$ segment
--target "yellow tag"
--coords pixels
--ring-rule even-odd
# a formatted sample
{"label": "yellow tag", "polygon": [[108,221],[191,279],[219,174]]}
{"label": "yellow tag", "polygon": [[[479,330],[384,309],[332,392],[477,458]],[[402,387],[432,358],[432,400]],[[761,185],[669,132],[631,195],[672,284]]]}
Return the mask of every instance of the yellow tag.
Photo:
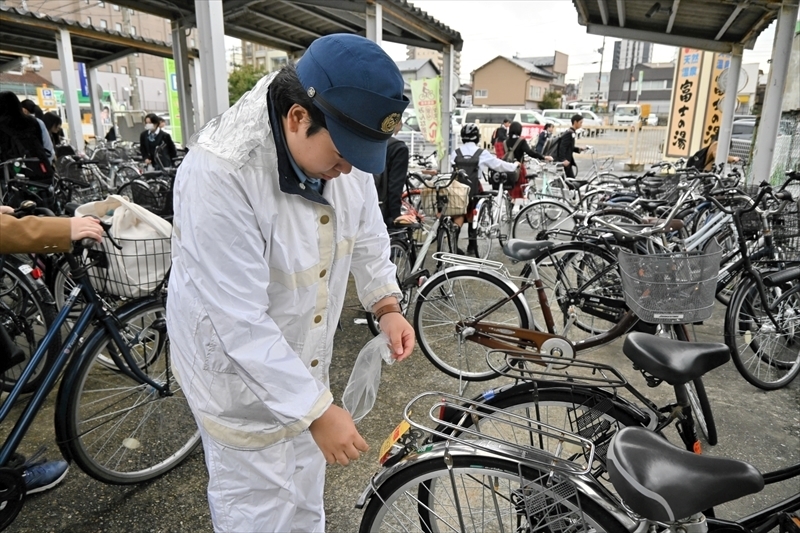
{"label": "yellow tag", "polygon": [[402,420],[382,444],[379,453],[379,459],[382,464],[385,460],[384,458],[391,449],[392,445],[398,441],[410,428],[410,424],[406,420]]}

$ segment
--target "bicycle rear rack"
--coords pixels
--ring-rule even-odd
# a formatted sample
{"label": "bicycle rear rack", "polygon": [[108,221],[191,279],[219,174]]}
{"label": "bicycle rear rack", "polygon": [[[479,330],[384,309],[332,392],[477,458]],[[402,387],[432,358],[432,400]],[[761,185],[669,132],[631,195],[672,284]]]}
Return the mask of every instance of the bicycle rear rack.
{"label": "bicycle rear rack", "polygon": [[[617,369],[611,366],[595,362],[535,353],[527,351],[493,350],[487,352],[487,363],[498,374],[518,380],[532,381],[562,382],[572,385],[583,385],[591,387],[599,387],[618,388],[627,386],[628,382]],[[504,359],[493,357],[499,353],[505,355]]]}
{"label": "bicycle rear rack", "polygon": [[469,266],[481,270],[495,271],[506,277],[510,277],[507,267],[502,262],[485,259],[481,259],[460,255],[454,254],[447,252],[435,252],[432,256],[436,261],[455,266]]}
{"label": "bicycle rear rack", "polygon": [[[595,446],[591,440],[531,418],[488,405],[479,401],[441,392],[425,392],[412,399],[404,409],[404,418],[411,426],[429,434],[536,468],[572,475],[584,475],[589,473],[595,458]],[[416,404],[430,405],[427,421],[433,428],[411,418],[412,408]],[[521,431],[530,436],[524,440],[547,444],[548,450],[503,438],[504,434],[518,435],[514,430]],[[467,417],[472,418],[472,424],[466,427],[460,424]],[[492,434],[482,433],[481,426],[492,429]],[[440,413],[448,413],[445,418]]]}

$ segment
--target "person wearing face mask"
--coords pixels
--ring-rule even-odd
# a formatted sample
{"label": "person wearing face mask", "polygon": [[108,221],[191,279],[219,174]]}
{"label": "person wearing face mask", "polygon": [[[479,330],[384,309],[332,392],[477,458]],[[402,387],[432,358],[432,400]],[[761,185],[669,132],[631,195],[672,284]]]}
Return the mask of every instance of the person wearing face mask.
{"label": "person wearing face mask", "polygon": [[334,336],[342,309],[349,276],[352,272],[361,304],[375,314],[397,360],[407,358],[414,346],[414,331],[401,313],[395,267],[389,260],[389,238],[380,212],[373,175],[384,171],[388,142],[409,100],[403,95],[404,81],[394,61],[374,42],[353,34],[331,34],[313,41],[299,62],[263,78],[230,109],[208,122],[189,142],[190,150],[178,170],[174,190],[172,258],[167,317],[175,375],[199,426],[209,475],[208,498],[215,531],[325,531],[323,498],[325,463],[347,465],[369,449],[348,412],[333,404],[328,380]]}
{"label": "person wearing face mask", "polygon": [[172,162],[177,156],[176,147],[169,134],[165,132],[159,127],[161,120],[158,115],[151,113],[145,116],[144,125],[145,129],[140,136],[140,153],[146,165],[152,165],[155,169],[160,169],[172,167]]}

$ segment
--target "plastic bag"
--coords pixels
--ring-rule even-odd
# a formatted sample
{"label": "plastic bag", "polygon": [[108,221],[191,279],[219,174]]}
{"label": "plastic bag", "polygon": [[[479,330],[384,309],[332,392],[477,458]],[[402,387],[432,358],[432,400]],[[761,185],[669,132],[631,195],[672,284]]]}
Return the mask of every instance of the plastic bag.
{"label": "plastic bag", "polygon": [[343,406],[349,412],[356,423],[365,417],[371,410],[375,402],[381,378],[381,359],[390,365],[394,363],[390,342],[387,336],[382,332],[366,344],[359,353],[342,397]]}

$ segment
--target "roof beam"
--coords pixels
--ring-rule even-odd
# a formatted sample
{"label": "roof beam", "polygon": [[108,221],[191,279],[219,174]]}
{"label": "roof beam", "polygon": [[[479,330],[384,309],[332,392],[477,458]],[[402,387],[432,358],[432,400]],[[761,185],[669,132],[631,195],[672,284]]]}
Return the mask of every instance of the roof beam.
{"label": "roof beam", "polygon": [[624,28],[626,23],[625,0],[617,0],[617,8],[620,28]]}
{"label": "roof beam", "polygon": [[350,31],[364,31],[366,27],[366,17],[363,19],[350,12],[345,12],[338,9],[325,7],[318,7],[322,12],[326,13],[331,17],[335,17],[344,22],[352,24],[354,28]]}
{"label": "roof beam", "polygon": [[172,20],[181,18],[183,16],[190,16],[194,14],[193,8],[190,13],[180,8],[176,3],[165,1],[158,1],[154,2],[145,0],[115,0],[114,3],[122,7],[126,7],[138,11],[148,13]]}
{"label": "roof beam", "polygon": [[688,47],[723,53],[731,53],[734,45],[728,42],[718,41],[687,36],[654,32],[596,24],[589,24],[587,27],[587,33],[637,41],[642,41],[678,47]]}
{"label": "roof beam", "polygon": [[257,43],[261,43],[274,48],[286,50],[287,46],[291,51],[298,50],[303,50],[308,47],[303,44],[262,33],[258,31],[243,27],[239,25],[235,25],[227,30],[227,34],[231,36]]}
{"label": "roof beam", "polygon": [[292,30],[308,34],[316,38],[322,37],[322,35],[303,27],[270,15],[265,14],[248,7],[244,9],[244,14],[281,25],[286,27]]}
{"label": "roof beam", "polygon": [[674,25],[681,0],[674,0],[672,8],[670,11],[670,15],[666,31],[667,34],[671,33]]}
{"label": "roof beam", "polygon": [[309,15],[313,16],[327,23],[335,25],[341,28],[350,32],[354,31],[353,28],[339,21],[330,19],[330,18],[315,11],[304,7],[298,4],[294,3],[290,3],[285,0],[278,0],[278,1],[291,7],[296,10]]}
{"label": "roof beam", "polygon": [[584,0],[574,0],[578,12],[579,20],[579,24],[584,25],[589,23],[589,18],[588,11],[585,4],[584,5]]}
{"label": "roof beam", "polygon": [[741,12],[743,10],[748,6],[749,2],[745,1],[736,5],[733,11],[719,31],[714,40],[720,40],[725,33]]}
{"label": "roof beam", "polygon": [[608,25],[609,19],[608,5],[606,0],[598,0],[598,8],[599,8],[603,25]]}
{"label": "roof beam", "polygon": [[[382,3],[384,13],[389,13],[402,23],[417,31],[418,36],[424,34],[429,36],[436,41],[445,45],[451,44],[444,35],[438,32],[432,31],[428,25],[418,22],[411,18],[409,14],[395,9],[394,5]],[[451,43],[456,46],[456,50],[460,51],[463,46],[463,43]],[[426,48],[433,48],[429,46]]]}
{"label": "roof beam", "polygon": [[384,40],[391,42],[417,47],[436,50],[442,52],[444,48],[444,44],[422,40],[422,37],[416,38],[412,38],[401,36],[390,35],[389,37],[384,36]]}
{"label": "roof beam", "polygon": [[92,62],[86,64],[87,69],[95,68],[116,60],[126,57],[131,54],[138,51],[134,48],[129,48],[127,49],[123,49]]}

